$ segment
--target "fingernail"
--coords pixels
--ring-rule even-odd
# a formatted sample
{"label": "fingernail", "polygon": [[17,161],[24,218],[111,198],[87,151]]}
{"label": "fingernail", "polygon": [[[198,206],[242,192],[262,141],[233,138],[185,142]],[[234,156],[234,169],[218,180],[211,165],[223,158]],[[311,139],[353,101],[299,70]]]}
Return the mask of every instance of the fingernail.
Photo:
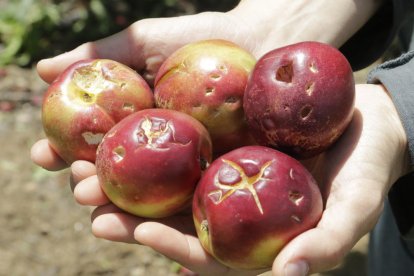
{"label": "fingernail", "polygon": [[288,263],[286,264],[284,270],[284,276],[305,276],[307,275],[309,271],[309,267],[307,263],[304,261],[301,260],[299,261]]}

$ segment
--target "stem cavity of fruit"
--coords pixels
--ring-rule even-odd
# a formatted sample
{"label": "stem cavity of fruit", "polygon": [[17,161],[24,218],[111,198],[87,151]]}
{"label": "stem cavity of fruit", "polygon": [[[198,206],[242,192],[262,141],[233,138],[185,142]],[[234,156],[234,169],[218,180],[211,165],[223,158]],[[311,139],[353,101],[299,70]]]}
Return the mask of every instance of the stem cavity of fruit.
{"label": "stem cavity of fruit", "polygon": [[306,94],[309,96],[311,96],[314,90],[315,83],[313,82],[309,83],[308,83],[305,88]]}
{"label": "stem cavity of fruit", "polygon": [[294,73],[293,72],[293,66],[292,62],[290,63],[282,66],[278,68],[275,75],[275,79],[278,81],[284,82],[287,83],[291,83],[293,78]]}

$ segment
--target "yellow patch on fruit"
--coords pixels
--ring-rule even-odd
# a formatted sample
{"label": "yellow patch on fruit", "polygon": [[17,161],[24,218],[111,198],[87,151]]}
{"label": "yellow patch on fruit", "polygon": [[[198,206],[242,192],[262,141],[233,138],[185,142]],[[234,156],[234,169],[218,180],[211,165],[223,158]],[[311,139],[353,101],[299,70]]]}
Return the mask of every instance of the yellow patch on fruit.
{"label": "yellow patch on fruit", "polygon": [[199,221],[196,216],[193,216],[194,221],[195,223],[197,235],[199,239],[200,242],[205,250],[211,254],[213,254],[212,249],[210,236],[209,238],[209,229],[208,222],[207,220]]}
{"label": "yellow patch on fruit", "polygon": [[249,255],[240,265],[245,267],[246,269],[250,269],[255,268],[253,269],[266,268],[271,267],[274,260],[284,245],[285,243],[280,239],[273,237],[265,238],[254,247]]}
{"label": "yellow patch on fruit", "polygon": [[95,103],[98,94],[104,91],[112,89],[115,87],[122,87],[125,83],[119,83],[105,76],[104,70],[101,62],[99,61],[93,63],[90,65],[78,68],[74,71],[73,76],[72,82],[70,84],[68,93],[71,99],[77,100],[78,104],[90,105]]}
{"label": "yellow patch on fruit", "polygon": [[161,202],[152,202],[147,198],[145,194],[132,193],[128,188],[128,185],[114,181],[105,181],[103,184],[103,188],[105,193],[108,197],[115,205],[129,213],[139,216],[149,218],[161,218],[169,216],[178,211],[188,202],[191,200],[191,194],[186,191],[182,192],[189,194],[186,197],[181,194],[171,195],[166,199]]}
{"label": "yellow patch on fruit", "polygon": [[243,168],[236,163],[232,161],[223,159],[222,161],[230,166],[238,172],[241,178],[239,182],[231,185],[221,183],[219,179],[218,174],[215,175],[214,184],[220,190],[211,191],[208,195],[215,204],[219,204],[225,200],[229,197],[235,192],[239,190],[247,189],[252,195],[259,210],[261,214],[265,214],[264,213],[261,203],[254,185],[261,180],[267,180],[263,176],[266,169],[273,162],[272,160],[267,162],[263,165],[258,173],[252,176],[247,176]]}

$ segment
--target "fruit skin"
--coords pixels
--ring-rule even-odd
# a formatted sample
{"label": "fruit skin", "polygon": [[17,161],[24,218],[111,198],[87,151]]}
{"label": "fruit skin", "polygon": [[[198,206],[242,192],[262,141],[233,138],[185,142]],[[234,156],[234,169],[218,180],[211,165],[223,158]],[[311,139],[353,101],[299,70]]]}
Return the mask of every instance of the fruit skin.
{"label": "fruit skin", "polygon": [[215,160],[206,171],[198,185],[193,199],[193,213],[195,225],[199,239],[205,249],[219,261],[230,267],[237,269],[255,269],[271,267],[272,263],[279,252],[291,239],[316,225],[322,215],[322,198],[317,184],[310,173],[298,161],[283,153],[273,149],[261,146],[247,146],[232,151]]}
{"label": "fruit skin", "polygon": [[249,79],[244,98],[244,108],[248,125],[258,144],[272,147],[287,153],[296,158],[308,158],[324,151],[337,140],[344,131],[352,119],[354,107],[355,85],[352,69],[347,60],[336,48],[322,43],[309,41],[303,42],[272,50],[259,59]]}
{"label": "fruit skin", "polygon": [[186,114],[174,110],[156,109],[146,109],[131,115],[120,122],[109,131],[98,148],[96,164],[98,178],[104,191],[110,200],[121,209],[138,216],[153,218],[166,217],[180,211],[191,204],[192,195],[203,170],[211,162],[212,146],[210,137],[206,129],[197,120]]}
{"label": "fruit skin", "polygon": [[67,68],[48,88],[43,99],[42,114],[42,122],[45,133],[53,149],[69,164],[77,160],[95,161],[97,146],[106,132],[122,119],[134,112],[154,106],[153,92],[141,76],[127,66],[112,60],[102,59],[93,59],[91,60],[83,60],[76,62]]}
{"label": "fruit skin", "polygon": [[179,49],[167,58],[160,68],[156,76],[154,90],[155,99],[157,107],[172,109],[187,113],[202,122],[212,137],[215,154],[220,154],[241,146],[255,143],[248,131],[243,112],[243,97],[248,77],[256,61],[252,55],[234,43],[223,40],[204,40],[188,44]]}

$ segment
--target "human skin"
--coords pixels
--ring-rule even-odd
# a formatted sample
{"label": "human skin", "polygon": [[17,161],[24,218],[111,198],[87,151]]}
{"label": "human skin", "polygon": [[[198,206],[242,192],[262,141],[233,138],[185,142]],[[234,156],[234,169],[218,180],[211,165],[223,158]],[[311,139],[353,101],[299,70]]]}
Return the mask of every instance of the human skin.
{"label": "human skin", "polygon": [[[270,0],[241,0],[238,6],[226,13],[216,12],[206,12],[198,14],[177,17],[144,19],[136,22],[123,31],[98,41],[86,43],[71,51],[53,58],[40,61],[37,68],[41,78],[48,82],[53,81],[57,75],[75,60],[90,58],[104,57],[116,60],[143,73],[144,77],[151,82],[164,59],[181,46],[198,40],[215,38],[228,40],[233,42],[252,53],[257,58],[275,48],[296,42],[310,40],[328,43],[336,47],[340,46],[354,34],[377,10],[384,0],[340,0],[334,1],[316,0],[310,1],[302,0],[296,1]],[[123,51],[119,51],[119,45],[123,46]]]}
{"label": "human skin", "polygon": [[[348,129],[332,149],[305,164],[321,185],[325,208],[321,219],[316,228],[305,232],[294,239],[283,249],[275,260],[272,268],[274,275],[284,275],[283,272],[293,269],[289,264],[300,266],[312,273],[326,270],[336,266],[362,236],[370,231],[375,224],[382,210],[384,200],[389,189],[397,178],[408,171],[408,163],[407,142],[404,130],[394,106],[382,85],[356,85],[355,115]],[[114,241],[144,244],[191,269],[205,275],[242,275],[240,271],[234,271],[218,263],[203,250],[196,236],[190,212],[186,212],[161,220],[147,220],[124,213],[111,204],[101,189],[97,179],[94,164],[83,161],[77,161],[72,164],[72,184],[75,198],[81,205],[97,206],[92,215],[92,230],[95,236]],[[37,164],[56,168],[58,161],[45,140],[41,140],[33,147],[32,158]],[[249,271],[244,275],[253,275],[263,271]],[[167,240],[160,240],[159,235],[171,237]]]}
{"label": "human skin", "polygon": [[[356,111],[350,126],[333,149],[305,163],[323,188],[325,208],[321,221],[315,229],[306,232],[296,238],[283,249],[275,260],[272,270],[275,275],[302,275],[326,270],[336,266],[361,237],[370,231],[375,224],[381,212],[386,194],[396,179],[408,171],[407,139],[397,112],[384,87],[380,85],[356,85]],[[75,59],[102,57],[115,59],[145,73],[148,80],[152,79],[162,61],[177,48],[189,42],[209,38],[221,38],[235,42],[258,57],[273,48],[303,40],[317,40],[338,47],[368,20],[380,5],[382,1],[316,1],[297,1],[288,5],[288,1],[244,0],[233,10],[227,13],[211,12],[173,18],[140,20],[124,31],[102,40],[81,45],[72,51],[54,58],[41,61],[38,65],[39,75],[49,83],[69,64]],[[162,220],[148,221],[123,213],[110,204],[100,188],[93,163],[78,161],[71,166],[74,195],[79,204],[97,206],[92,215],[92,231],[98,237],[115,241],[144,244],[201,274],[220,275],[244,275],[240,271],[234,271],[215,262],[202,248],[196,237],[190,213],[185,213]],[[64,169],[65,165],[52,150],[46,140],[41,140],[32,147],[32,159],[36,164],[50,170]],[[121,44],[126,45],[126,51],[113,51]],[[321,26],[325,28],[323,34],[306,30],[320,30]],[[168,235],[170,239],[159,240],[160,235]],[[252,17],[263,12],[259,21]],[[268,26],[272,26],[272,35],[264,35],[269,33]],[[258,274],[256,270],[245,275]],[[272,16],[276,11],[284,11]]]}

